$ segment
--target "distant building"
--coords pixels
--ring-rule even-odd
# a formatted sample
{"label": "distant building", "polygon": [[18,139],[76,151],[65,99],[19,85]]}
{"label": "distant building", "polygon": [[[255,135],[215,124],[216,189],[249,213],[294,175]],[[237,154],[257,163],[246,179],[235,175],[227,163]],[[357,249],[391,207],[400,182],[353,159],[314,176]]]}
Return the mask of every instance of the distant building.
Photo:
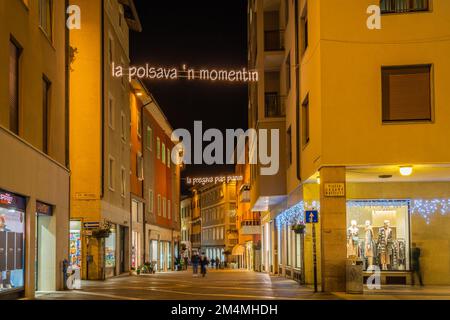
{"label": "distant building", "polygon": [[[181,223],[180,214],[180,178],[181,166],[173,162],[172,153],[174,146],[171,137],[173,129],[156,101],[141,82],[134,79],[131,83],[132,88],[131,103],[132,117],[132,132],[135,127],[136,145],[132,154],[132,187],[136,193],[132,197],[137,215],[133,213],[134,251],[139,262],[153,262],[157,264],[158,271],[167,271],[175,269],[175,259],[180,256],[180,246],[181,240],[180,227]],[[143,217],[139,216],[143,211]]]}
{"label": "distant building", "polygon": [[218,258],[222,261],[233,262],[232,253],[233,248],[238,244],[238,231],[236,228],[236,182],[229,183],[209,184],[198,188],[200,196],[202,224],[201,249],[206,254],[209,259],[214,259]]}

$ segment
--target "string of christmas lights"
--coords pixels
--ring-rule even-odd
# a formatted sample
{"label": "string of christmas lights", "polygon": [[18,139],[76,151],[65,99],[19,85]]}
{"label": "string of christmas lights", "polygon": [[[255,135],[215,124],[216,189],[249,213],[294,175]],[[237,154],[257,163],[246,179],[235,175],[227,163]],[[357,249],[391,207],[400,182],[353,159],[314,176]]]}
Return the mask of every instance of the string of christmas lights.
{"label": "string of christmas lights", "polygon": [[[347,201],[347,208],[371,208],[379,210],[389,210],[396,209],[407,206],[411,215],[417,215],[423,218],[429,225],[434,214],[447,215],[450,213],[450,199],[418,199],[406,200],[384,199],[382,200],[367,200]],[[291,225],[305,221],[305,210],[320,210],[320,203],[316,201],[309,203],[305,203],[304,201],[300,201],[299,203],[285,210],[277,216],[276,220],[279,227],[283,225]]]}

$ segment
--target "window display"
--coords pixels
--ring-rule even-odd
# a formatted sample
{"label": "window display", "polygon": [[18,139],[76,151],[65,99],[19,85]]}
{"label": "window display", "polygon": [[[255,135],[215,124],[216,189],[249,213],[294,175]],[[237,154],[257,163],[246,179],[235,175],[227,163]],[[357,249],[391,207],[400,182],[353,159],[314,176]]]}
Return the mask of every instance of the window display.
{"label": "window display", "polygon": [[25,239],[24,235],[25,229],[25,199],[6,192],[0,191],[0,293],[7,292],[13,290],[24,288],[24,257]]}
{"label": "window display", "polygon": [[81,222],[79,221],[70,221],[70,233],[69,238],[70,236],[69,245],[69,256],[70,260],[69,260],[72,267],[79,268],[81,267]]}
{"label": "window display", "polygon": [[383,271],[404,271],[409,270],[409,203],[406,201],[391,201],[387,202],[374,200],[372,201],[348,201],[347,222],[349,226],[347,230],[347,257],[351,259],[363,261],[364,271],[373,266],[377,266]]}
{"label": "window display", "polygon": [[116,230],[114,226],[112,229],[111,227],[111,233],[109,237],[105,239],[105,268],[115,268],[116,264]]}

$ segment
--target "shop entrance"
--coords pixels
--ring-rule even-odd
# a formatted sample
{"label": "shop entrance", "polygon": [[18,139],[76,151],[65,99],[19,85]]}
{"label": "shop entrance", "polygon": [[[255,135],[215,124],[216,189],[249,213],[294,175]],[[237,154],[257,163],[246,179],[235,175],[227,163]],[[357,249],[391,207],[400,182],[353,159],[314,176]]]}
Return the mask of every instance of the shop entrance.
{"label": "shop entrance", "polygon": [[127,249],[128,228],[126,227],[120,226],[119,228],[120,232],[119,241],[119,255],[120,259],[119,268],[119,274],[122,274],[128,271],[127,268],[127,263],[126,259],[128,250]]}
{"label": "shop entrance", "polygon": [[53,210],[52,206],[40,202],[36,202],[36,254],[35,271],[36,291],[52,291],[56,290],[56,244],[55,229],[53,217]]}

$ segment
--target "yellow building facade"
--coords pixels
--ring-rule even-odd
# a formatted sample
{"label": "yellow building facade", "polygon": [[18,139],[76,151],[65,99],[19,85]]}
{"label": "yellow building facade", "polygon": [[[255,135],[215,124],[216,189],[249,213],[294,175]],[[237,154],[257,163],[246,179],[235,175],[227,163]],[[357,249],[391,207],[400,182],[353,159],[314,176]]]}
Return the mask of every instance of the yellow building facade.
{"label": "yellow building facade", "polygon": [[36,291],[50,291],[61,290],[65,287],[61,267],[68,254],[67,242],[69,221],[69,176],[67,150],[67,129],[66,76],[67,40],[65,24],[66,10],[64,1],[40,1],[36,0],[22,1],[0,1],[0,148],[2,149],[0,177],[0,299],[5,296],[34,298]]}
{"label": "yellow building facade", "polygon": [[[112,76],[112,68],[113,64],[129,67],[129,33],[131,29],[139,31],[140,25],[133,1],[95,1],[73,1],[73,5],[78,5],[82,13],[81,29],[75,29],[70,32],[71,67],[70,78],[70,163],[72,171],[71,186],[71,263],[82,270],[82,276],[86,279],[101,279],[130,271],[131,230],[130,210],[130,86],[127,78],[117,78]],[[106,226],[111,230],[108,238],[97,238],[92,236],[93,231]]]}
{"label": "yellow building facade", "polygon": [[[381,26],[375,26],[378,16],[373,1],[323,1],[293,1],[288,7],[285,44],[295,58],[291,60],[291,79],[294,90],[288,94],[286,112],[287,139],[292,161],[286,172],[287,201],[271,210],[281,232],[277,239],[282,243],[274,247],[281,256],[276,263],[282,274],[293,278],[298,271],[302,283],[314,283],[311,224],[306,226],[306,234],[297,236],[290,227],[305,219],[305,210],[319,210],[317,229],[318,281],[324,291],[346,291],[346,264],[348,259],[362,260],[365,280],[371,273],[366,270],[370,265],[380,268],[382,284],[413,284],[416,248],[420,249],[421,274],[425,285],[449,284],[449,209],[450,153],[446,136],[450,114],[448,107],[450,96],[444,88],[449,81],[450,53],[449,23],[450,3],[441,0],[408,2],[400,1],[378,1]],[[372,249],[367,249],[368,235],[372,235]],[[387,234],[388,240],[383,243],[382,238]]]}

